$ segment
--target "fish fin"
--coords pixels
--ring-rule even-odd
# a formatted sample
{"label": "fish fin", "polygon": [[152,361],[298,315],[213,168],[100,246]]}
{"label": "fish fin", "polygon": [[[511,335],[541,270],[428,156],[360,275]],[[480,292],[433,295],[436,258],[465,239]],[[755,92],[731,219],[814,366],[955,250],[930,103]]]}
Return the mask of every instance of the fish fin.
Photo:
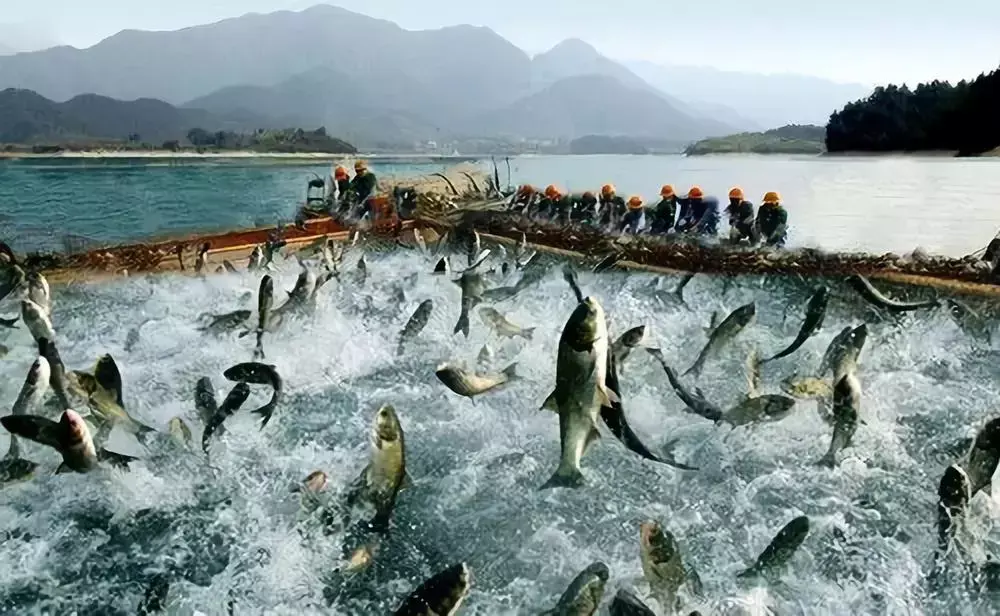
{"label": "fish fin", "polygon": [[589,433],[588,432],[587,438],[584,444],[583,453],[587,451],[591,445],[601,439],[601,435],[599,431],[596,427],[593,427]]}
{"label": "fish fin", "polygon": [[744,570],[736,575],[737,578],[746,579],[754,579],[758,577],[759,573],[756,566]]}
{"label": "fish fin", "polygon": [[815,463],[817,466],[821,466],[826,467],[832,469],[836,467],[836,461],[835,456],[833,451],[831,451],[826,454],[818,461]]}
{"label": "fish fin", "polygon": [[111,452],[103,448],[98,451],[98,459],[107,462],[116,467],[128,470],[128,464],[133,461],[138,460],[139,458],[123,454]]}
{"label": "fish fin", "polygon": [[3,326],[7,328],[13,329],[17,328],[16,322],[18,321],[19,317],[15,317],[11,319],[6,319],[0,318],[0,326]]}
{"label": "fish fin", "polygon": [[556,471],[538,490],[544,490],[558,487],[567,488],[576,488],[581,486],[585,483],[585,479],[581,471],[576,468],[565,468],[561,465]]}
{"label": "fish fin", "polygon": [[460,317],[453,331],[453,334],[457,334],[461,331],[467,339],[469,335],[470,324],[468,316],[465,315]]}
{"label": "fish fin", "polygon": [[517,364],[516,362],[511,364],[501,372],[510,380],[513,380],[519,378],[516,370]]}
{"label": "fish fin", "polygon": [[545,400],[539,410],[550,410],[558,413],[558,402],[556,397],[556,393],[554,390]]}
{"label": "fish fin", "polygon": [[536,328],[534,327],[530,327],[532,328],[527,328],[522,331],[522,334],[524,338],[528,340],[532,340],[533,336],[533,334]]}
{"label": "fish fin", "polygon": [[72,470],[65,463],[61,463],[54,472],[53,474],[62,474],[72,472]]}
{"label": "fish fin", "polygon": [[599,405],[610,407],[621,402],[620,397],[614,392],[604,386],[598,386]]}
{"label": "fish fin", "polygon": [[62,446],[62,431],[59,423],[40,416],[24,415],[10,415],[0,418],[0,422],[8,432],[35,442],[60,450]]}
{"label": "fish fin", "polygon": [[399,487],[400,490],[414,487],[413,486],[413,481],[410,475],[405,471]]}
{"label": "fish fin", "polygon": [[274,409],[272,405],[268,404],[258,409],[251,411],[251,413],[262,417],[260,429],[263,430],[272,418]]}

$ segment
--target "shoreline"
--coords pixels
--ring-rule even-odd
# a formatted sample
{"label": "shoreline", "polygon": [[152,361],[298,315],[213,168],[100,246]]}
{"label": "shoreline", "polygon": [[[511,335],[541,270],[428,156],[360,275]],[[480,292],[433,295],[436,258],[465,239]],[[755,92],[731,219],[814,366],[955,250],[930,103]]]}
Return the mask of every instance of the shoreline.
{"label": "shoreline", "polygon": [[306,152],[300,153],[238,151],[217,151],[201,152],[160,150],[126,151],[94,151],[85,151],[46,153],[0,151],[0,161],[9,160],[145,160],[155,161],[160,160],[261,160],[306,161],[342,161],[362,158],[369,161],[382,163],[396,161],[405,162],[418,161],[454,163],[484,160],[489,156],[469,155],[446,155],[411,153],[395,154],[359,153],[355,155],[340,153]]}

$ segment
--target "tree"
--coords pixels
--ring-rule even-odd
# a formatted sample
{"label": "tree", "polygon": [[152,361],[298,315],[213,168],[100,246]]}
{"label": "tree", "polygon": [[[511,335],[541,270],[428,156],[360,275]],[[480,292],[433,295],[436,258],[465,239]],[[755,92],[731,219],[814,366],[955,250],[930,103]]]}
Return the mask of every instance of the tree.
{"label": "tree", "polygon": [[203,129],[199,128],[192,128],[187,134],[188,141],[193,145],[197,147],[203,147],[215,145],[216,143],[214,135]]}

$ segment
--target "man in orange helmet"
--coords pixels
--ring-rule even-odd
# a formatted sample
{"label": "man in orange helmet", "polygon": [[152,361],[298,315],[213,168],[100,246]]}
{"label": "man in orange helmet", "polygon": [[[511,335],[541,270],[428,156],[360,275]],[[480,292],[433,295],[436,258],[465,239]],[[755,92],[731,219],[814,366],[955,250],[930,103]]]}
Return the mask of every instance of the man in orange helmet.
{"label": "man in orange helmet", "polygon": [[537,191],[531,184],[524,184],[519,186],[514,196],[511,209],[525,211],[532,203],[536,199]]}
{"label": "man in orange helmet", "polygon": [[541,199],[538,203],[537,210],[537,217],[556,220],[560,214],[567,215],[570,210],[570,203],[568,198],[559,188],[554,185],[549,185],[546,188]]}
{"label": "man in orange helmet", "polygon": [[587,223],[591,223],[596,219],[597,213],[598,199],[592,191],[586,191],[581,194],[574,194],[570,196],[571,208],[570,219],[572,222]]}
{"label": "man in orange helmet", "polygon": [[626,213],[622,216],[619,228],[620,232],[628,232],[634,234],[638,233],[640,223],[642,222],[644,211],[642,198],[639,196],[632,196],[626,203]]}
{"label": "man in orange helmet", "polygon": [[675,223],[677,210],[677,197],[672,185],[664,185],[661,189],[660,193],[661,199],[657,204],[647,215],[651,219],[650,226],[650,234],[665,234],[673,228]]}
{"label": "man in orange helmet", "polygon": [[347,168],[341,165],[337,165],[333,171],[332,177],[333,181],[331,187],[330,196],[333,196],[335,192],[342,199],[346,194],[350,185],[350,180]]}
{"label": "man in orange helmet", "polygon": [[729,205],[725,208],[729,218],[730,230],[729,238],[732,243],[738,243],[744,240],[755,244],[754,222],[755,214],[753,204],[745,199],[744,191],[738,187],[733,187],[729,193]]}
{"label": "man in orange helmet", "polygon": [[680,219],[677,225],[678,231],[685,232],[693,231],[699,235],[716,236],[719,219],[718,198],[706,196],[700,187],[693,186],[686,197],[677,199],[680,206]]}
{"label": "man in orange helmet", "polygon": [[369,171],[367,163],[362,160],[357,160],[354,166],[355,170],[355,177],[351,180],[348,191],[350,203],[357,205],[361,215],[373,216],[374,212],[370,211],[370,207],[369,200],[376,196],[377,186],[377,180],[375,175]]}
{"label": "man in orange helmet", "polygon": [[771,191],[766,193],[762,200],[762,204],[758,209],[755,226],[764,243],[770,246],[784,246],[787,232],[787,212],[781,204],[779,193]]}
{"label": "man in orange helmet", "polygon": [[625,212],[626,208],[625,200],[617,196],[615,187],[611,184],[605,184],[601,189],[599,197],[599,209],[600,215],[599,220],[601,225],[612,224],[621,219]]}

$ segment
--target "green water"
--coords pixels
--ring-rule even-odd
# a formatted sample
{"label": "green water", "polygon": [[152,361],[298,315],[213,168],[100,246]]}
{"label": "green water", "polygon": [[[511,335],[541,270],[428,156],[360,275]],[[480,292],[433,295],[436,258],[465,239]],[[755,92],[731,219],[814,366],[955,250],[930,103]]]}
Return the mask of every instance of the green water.
{"label": "green water", "polygon": [[[653,201],[663,183],[672,183],[680,194],[697,183],[709,194],[725,197],[730,187],[740,185],[755,203],[765,191],[779,190],[790,215],[790,245],[820,247],[831,250],[907,253],[918,246],[933,254],[960,256],[984,247],[1000,228],[1000,159],[960,159],[899,157],[866,158],[755,156],[556,156],[515,158],[511,162],[512,183],[557,184],[572,191],[597,190],[604,182],[614,182],[622,195],[638,194]],[[89,239],[87,243],[118,243],[187,233],[215,231],[290,221],[305,196],[305,184],[311,173],[328,174],[330,164],[247,161],[171,163],[142,161],[89,161],[70,163],[0,162],[0,237],[20,250],[59,249],[81,243],[66,239],[69,233]],[[425,164],[373,165],[378,176],[423,174],[444,170],[452,161]],[[501,160],[501,183],[507,184],[507,169]]]}

